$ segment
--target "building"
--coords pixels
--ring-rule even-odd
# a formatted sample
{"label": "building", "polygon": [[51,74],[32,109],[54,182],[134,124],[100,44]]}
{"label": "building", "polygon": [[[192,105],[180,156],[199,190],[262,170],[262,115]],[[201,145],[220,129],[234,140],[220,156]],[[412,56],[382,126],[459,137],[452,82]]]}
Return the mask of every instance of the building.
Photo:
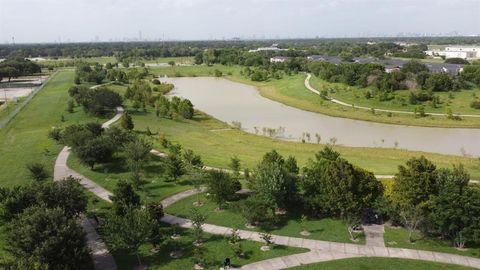
{"label": "building", "polygon": [[262,47],[255,49],[249,50],[249,52],[253,52],[270,51],[287,51],[287,49],[284,49],[278,48],[278,44],[273,44],[269,47]]}
{"label": "building", "polygon": [[285,62],[290,58],[288,57],[280,56],[276,56],[271,58],[270,57],[270,62],[273,63],[281,63]]}
{"label": "building", "polygon": [[475,59],[480,58],[480,46],[466,46],[459,45],[455,46],[449,46],[444,48],[446,49],[442,50],[431,50],[425,51],[425,55],[426,54],[430,56],[442,56],[446,58],[454,58],[471,59]]}
{"label": "building", "polygon": [[[363,57],[355,57],[353,63],[367,64],[368,63],[377,63],[383,65],[385,68],[385,72],[390,73],[394,71],[399,71],[408,60],[398,59],[385,59],[381,60],[373,58]],[[463,71],[463,66],[465,65],[460,64],[438,63],[424,63],[427,67],[431,73],[446,73],[452,76],[458,75],[459,73]],[[345,64],[350,64],[353,62],[342,62],[341,58],[336,56],[313,55],[307,57],[308,60],[313,61],[323,61],[331,63],[337,65],[344,63]]]}

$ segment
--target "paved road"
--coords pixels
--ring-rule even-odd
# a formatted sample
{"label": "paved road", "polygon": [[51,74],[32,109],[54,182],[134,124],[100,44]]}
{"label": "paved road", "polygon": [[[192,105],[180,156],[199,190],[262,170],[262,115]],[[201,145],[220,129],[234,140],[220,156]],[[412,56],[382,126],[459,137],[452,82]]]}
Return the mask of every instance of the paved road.
{"label": "paved road", "polygon": [[[334,103],[347,107],[371,111],[372,108],[370,107],[359,106],[352,104],[347,103],[340,100],[329,97],[327,97],[327,99]],[[305,87],[312,92],[318,95],[320,95],[320,91],[317,90],[311,86],[310,82],[311,74],[307,72],[307,76],[304,82]],[[410,111],[393,110],[383,109],[373,108],[378,112],[387,112],[401,114],[408,114],[412,115],[415,113]],[[476,114],[453,114],[460,117],[463,117],[480,118],[480,115]],[[439,113],[425,113],[428,115],[437,116],[442,116],[446,118],[447,114]]]}

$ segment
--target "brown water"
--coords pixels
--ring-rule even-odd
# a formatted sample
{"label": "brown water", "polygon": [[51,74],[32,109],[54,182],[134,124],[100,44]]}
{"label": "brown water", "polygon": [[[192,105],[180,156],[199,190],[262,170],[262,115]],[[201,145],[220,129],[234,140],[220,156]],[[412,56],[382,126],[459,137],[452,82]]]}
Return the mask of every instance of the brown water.
{"label": "brown water", "polygon": [[[261,96],[255,87],[219,78],[205,77],[161,79],[175,84],[175,88],[170,94],[190,99],[196,108],[222,121],[229,123],[236,121],[240,122],[243,130],[252,133],[263,134],[262,128],[284,128],[284,133],[278,135],[278,139],[300,141],[304,133],[310,133],[310,142],[316,142],[316,132],[320,135],[322,143],[328,143],[336,140],[336,144],[358,147],[376,147],[397,148],[447,154],[480,156],[480,129],[442,128],[438,128],[392,125],[332,117],[316,113],[312,113],[284,105]],[[308,138],[304,135],[303,138],[308,142]]]}

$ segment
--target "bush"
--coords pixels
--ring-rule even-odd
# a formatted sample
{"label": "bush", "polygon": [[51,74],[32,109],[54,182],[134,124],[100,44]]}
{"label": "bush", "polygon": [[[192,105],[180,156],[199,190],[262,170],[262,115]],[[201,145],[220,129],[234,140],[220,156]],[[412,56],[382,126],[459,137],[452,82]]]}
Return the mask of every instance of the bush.
{"label": "bush", "polygon": [[161,83],[158,79],[154,79],[153,78],[152,83],[156,85],[160,85]]}
{"label": "bush", "polygon": [[61,129],[59,128],[53,127],[55,128],[53,128],[49,131],[48,136],[49,138],[54,140],[58,142],[59,141],[61,140]]}
{"label": "bush", "polygon": [[41,163],[33,162],[35,163],[30,163],[26,166],[30,174],[30,177],[35,180],[38,181],[42,181],[48,178],[49,176],[49,174],[47,170],[45,165]]}
{"label": "bush", "polygon": [[480,109],[480,100],[475,100],[470,103],[470,107],[476,109]]}

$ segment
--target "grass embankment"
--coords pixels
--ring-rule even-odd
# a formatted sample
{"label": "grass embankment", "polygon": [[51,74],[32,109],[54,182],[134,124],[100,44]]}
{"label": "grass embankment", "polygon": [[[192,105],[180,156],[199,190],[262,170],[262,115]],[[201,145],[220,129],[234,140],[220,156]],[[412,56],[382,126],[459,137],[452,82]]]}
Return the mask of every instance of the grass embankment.
{"label": "grass embankment", "polygon": [[[239,198],[239,200],[230,202],[225,206],[223,211],[215,211],[217,205],[209,200],[203,193],[202,195],[188,197],[166,208],[166,212],[175,215],[187,218],[191,217],[191,210],[194,206],[194,202],[200,201],[204,204],[196,208],[207,217],[207,223],[245,230],[250,230],[264,232],[268,232],[273,234],[312,239],[339,242],[352,243],[345,224],[340,220],[328,218],[307,221],[305,225],[310,233],[310,236],[303,236],[299,233],[302,231],[300,213],[288,213],[284,218],[280,217],[280,221],[277,228],[268,227],[258,227],[251,229],[245,227],[246,221],[240,213],[239,202],[245,198]],[[365,244],[365,238],[361,236],[353,243],[361,244]]]}
{"label": "grass embankment", "polygon": [[[372,108],[396,110],[413,112],[419,105],[413,105],[408,102],[409,98],[410,90],[398,90],[394,92],[398,98],[388,101],[381,101],[377,98],[366,98],[364,94],[368,91],[375,91],[374,87],[361,88],[354,86],[349,86],[339,83],[330,83],[314,76],[310,80],[313,87],[317,89],[333,89],[333,91],[329,91],[329,96],[340,100],[350,104]],[[435,108],[431,105],[424,104],[426,113],[440,113],[445,114],[447,107],[451,108],[454,114],[476,114],[480,115],[480,110],[470,107],[470,103],[478,96],[480,97],[480,89],[476,88],[465,90],[455,92],[435,92],[435,95],[439,97],[441,102]]]}
{"label": "grass embankment", "polygon": [[414,233],[412,237],[414,241],[411,244],[409,241],[409,235],[408,231],[404,228],[400,227],[393,227],[386,225],[384,237],[386,246],[391,247],[405,248],[450,253],[456,254],[464,256],[468,256],[480,258],[480,250],[479,246],[473,247],[469,247],[461,250],[453,247],[451,242],[439,239],[428,237],[423,236],[419,233]]}
{"label": "grass embankment", "polygon": [[[57,155],[63,146],[56,143],[47,137],[49,130],[55,126],[64,126],[89,120],[96,119],[92,117],[89,117],[79,108],[72,114],[65,112],[66,104],[69,98],[67,90],[73,83],[74,71],[61,71],[52,78],[44,88],[35,97],[7,126],[0,130],[0,186],[6,187],[27,183],[29,180],[28,173],[25,165],[30,162],[40,162],[46,164],[53,177],[53,165]],[[61,122],[61,115],[64,116],[65,121]]]}
{"label": "grass embankment", "polygon": [[291,268],[288,269],[292,270],[315,270],[319,269],[326,270],[375,270],[379,269],[384,270],[470,270],[476,268],[465,267],[461,266],[416,260],[389,258],[378,258],[375,257],[371,258],[351,258],[312,264]]}
{"label": "grass embankment", "polygon": [[[285,76],[279,80],[273,80],[265,82],[254,82],[239,74],[243,67],[237,66],[224,66],[220,65],[208,66],[200,66],[151,68],[154,74],[171,76],[214,76],[215,69],[222,71],[225,78],[235,81],[251,85],[256,86],[262,96],[290,106],[309,111],[337,117],[392,124],[423,126],[436,127],[455,127],[476,128],[480,128],[480,119],[476,118],[467,118],[465,117],[460,120],[447,119],[447,117],[437,116],[416,117],[412,115],[394,113],[390,115],[386,113],[377,111],[373,114],[371,111],[339,105],[323,99],[318,95],[311,92],[305,88],[304,84],[305,74],[300,74]],[[450,100],[453,112],[474,114],[475,110],[469,107],[473,93],[474,92],[480,96],[480,89],[474,90],[467,90],[453,94],[453,99],[448,99],[448,93],[443,93],[439,94],[444,101]],[[322,91],[324,84],[332,85],[317,78],[312,77],[312,86]],[[413,111],[414,106],[409,105],[408,109],[396,107],[388,107],[391,105],[387,104],[381,108],[388,109]],[[434,112],[445,113],[444,105],[440,104],[441,106]],[[362,91],[365,89],[358,89],[351,86],[351,91]],[[346,88],[346,85],[336,84],[336,88]],[[407,95],[406,91],[400,91],[401,95]],[[353,100],[352,103],[362,105],[357,101]],[[426,110],[428,113],[431,109],[427,106]],[[480,110],[475,113],[480,114]],[[347,99],[345,102],[352,101]],[[362,94],[361,98],[365,99]]]}
{"label": "grass embankment", "polygon": [[[259,136],[233,129],[226,124],[200,112],[196,112],[193,120],[174,120],[155,117],[153,109],[149,108],[146,113],[132,113],[137,130],[145,131],[148,126],[154,134],[165,134],[168,139],[180,144],[185,148],[191,149],[201,155],[205,165],[227,168],[231,157],[235,155],[241,160],[242,166],[253,169],[265,153],[274,149],[283,155],[294,155],[301,166],[305,165],[309,158],[314,158],[314,154],[326,146],[321,144],[306,144],[276,140],[267,137]],[[475,179],[480,177],[480,163],[477,159],[411,151],[380,148],[361,148],[334,146],[335,150],[339,152],[347,159],[354,164],[378,174],[395,174],[399,165],[404,163],[410,158],[424,155],[440,167],[450,167],[454,164],[462,163]],[[162,150],[161,146],[155,139],[155,149]]]}

